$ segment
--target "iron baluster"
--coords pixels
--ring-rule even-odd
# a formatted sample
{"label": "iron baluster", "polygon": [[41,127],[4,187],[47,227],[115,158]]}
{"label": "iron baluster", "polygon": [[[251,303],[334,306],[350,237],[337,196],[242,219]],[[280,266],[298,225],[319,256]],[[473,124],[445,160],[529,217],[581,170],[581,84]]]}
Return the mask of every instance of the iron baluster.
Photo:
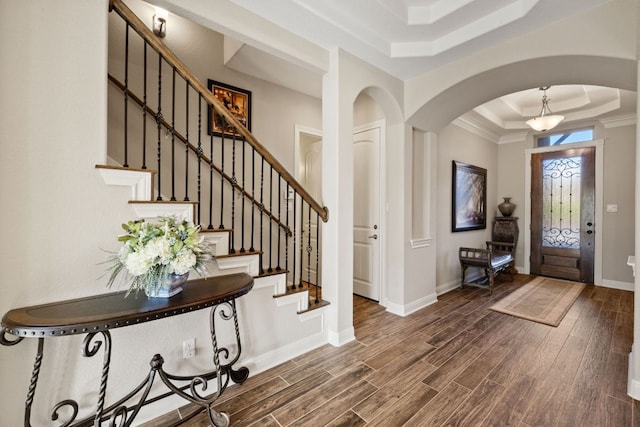
{"label": "iron baluster", "polygon": [[230,253],[235,253],[235,193],[237,181],[236,174],[236,159],[235,161],[236,153],[236,133],[234,127],[233,131],[232,142],[232,179],[231,184],[232,188],[231,207],[231,223],[232,237],[230,240]]}
{"label": "iron baluster", "polygon": [[[251,243],[249,251],[254,253],[255,249],[254,246],[255,224],[255,206],[252,206],[251,213],[251,232],[250,230],[251,238]],[[252,150],[252,165],[251,176],[252,194],[252,198],[255,204],[255,147]]]}
{"label": "iron baluster", "polygon": [[[284,238],[285,240],[285,269],[288,273],[289,267],[288,263],[289,259],[288,255],[289,243],[289,235],[290,231],[289,222],[289,201],[288,197],[289,191],[289,184],[287,181],[285,200],[286,220],[285,225],[286,223],[286,230]],[[296,284],[293,284],[294,289]]]}
{"label": "iron baluster", "polygon": [[320,241],[319,237],[320,219],[319,214],[320,213],[316,212],[316,260],[315,295],[315,303],[318,304],[319,300],[318,295],[320,282],[319,281],[319,255]]}
{"label": "iron baluster", "polygon": [[157,185],[158,194],[156,200],[158,201],[162,201],[161,176],[161,134],[162,112],[161,99],[162,101],[162,56],[158,54],[158,107],[155,118],[156,122],[157,130],[157,179],[158,187]]}
{"label": "iron baluster", "polygon": [[176,201],[175,192],[175,112],[176,78],[176,69],[174,66],[172,77],[172,107],[171,142],[171,190],[172,194],[170,200],[172,201]]}
{"label": "iron baluster", "polygon": [[309,287],[311,283],[311,254],[312,250],[311,241],[311,231],[312,227],[311,220],[311,208],[312,207],[308,206],[308,226],[307,233],[308,231],[307,248],[307,282]]}
{"label": "iron baluster", "polygon": [[[268,272],[273,272],[272,263],[272,254],[273,232],[272,234],[273,218],[269,222],[269,253]],[[273,167],[274,166],[270,165],[269,193],[269,211],[272,215],[273,213]],[[264,156],[263,159],[264,162]]]}
{"label": "iron baluster", "polygon": [[[241,202],[241,225],[240,223],[241,231],[241,239],[240,246],[241,244],[240,253],[245,253],[245,251],[245,199],[246,198],[242,197]],[[241,164],[242,166],[241,170],[242,186],[242,190],[246,189],[245,176],[245,169],[246,159],[245,152],[246,144],[243,137],[241,141],[242,145],[242,160]]]}
{"label": "iron baluster", "polygon": [[[225,134],[223,131],[221,134],[221,169],[220,196],[221,194],[220,201],[220,224],[219,229],[224,229],[223,215],[224,213],[224,179],[225,173],[224,175],[225,155]],[[224,117],[221,117],[221,123],[222,129],[225,129],[226,123]]]}
{"label": "iron baluster", "polygon": [[126,26],[125,37],[125,71],[124,84],[125,88],[124,95],[124,124],[123,128],[124,132],[124,158],[123,167],[129,167],[128,162],[128,98],[129,90],[128,86],[129,68],[129,34],[130,26],[127,22]]}
{"label": "iron baluster", "polygon": [[294,190],[293,199],[293,214],[292,212],[293,220],[292,242],[293,246],[292,251],[293,256],[292,263],[292,289],[296,289],[297,285],[296,282],[297,274],[297,261],[296,257],[297,253],[296,246],[297,242],[296,239],[298,230],[297,227],[297,194]]}
{"label": "iron baluster", "polygon": [[143,132],[142,141],[142,169],[147,169],[146,160],[146,148],[147,120],[147,86],[147,48],[148,44],[145,40],[144,44],[143,77],[143,95],[142,118],[142,134]]}
{"label": "iron baluster", "polygon": [[[281,184],[282,180],[280,175],[278,172],[277,176],[278,184],[278,194],[277,198],[278,204],[278,219],[280,222],[282,217],[281,214],[281,207],[282,203],[281,196],[282,195],[281,188]],[[280,264],[281,256],[281,235],[282,231],[281,227],[278,227],[278,236],[277,243],[278,241],[277,250],[277,265],[276,270],[279,271],[281,270],[281,262]]]}
{"label": "iron baluster", "polygon": [[[198,123],[197,127],[198,131],[197,161],[197,196],[196,201],[198,202],[196,208],[196,215],[197,219],[195,223],[200,224],[201,212],[201,195],[202,173],[202,159],[203,153],[201,136],[202,134],[201,129],[202,107],[202,95],[199,94],[198,99]],[[187,180],[189,178],[184,178]]]}
{"label": "iron baluster", "polygon": [[209,139],[210,156],[209,171],[209,215],[208,219],[209,221],[207,229],[211,230],[215,228],[212,226],[213,218],[213,193],[214,183],[213,179],[214,161],[213,140],[213,136],[214,135],[210,134]]}
{"label": "iron baluster", "polygon": [[[262,251],[264,250],[263,239],[263,224],[264,202],[264,166],[265,160],[263,156],[261,159],[260,188],[260,228],[259,232],[260,240],[260,250]],[[264,271],[263,266],[263,262],[261,261],[259,266],[261,275]],[[254,154],[255,156],[255,149]]]}
{"label": "iron baluster", "polygon": [[[185,81],[185,137],[185,177],[189,177],[189,84]],[[185,192],[184,196],[183,201],[189,201],[188,193],[188,179],[185,179]]]}
{"label": "iron baluster", "polygon": [[304,255],[303,257],[304,249],[304,231],[305,233],[304,226],[304,203],[302,197],[300,197],[301,201],[300,202],[300,223],[299,227],[300,233],[300,258],[299,262],[300,266],[300,279],[299,288],[303,288],[303,273]]}

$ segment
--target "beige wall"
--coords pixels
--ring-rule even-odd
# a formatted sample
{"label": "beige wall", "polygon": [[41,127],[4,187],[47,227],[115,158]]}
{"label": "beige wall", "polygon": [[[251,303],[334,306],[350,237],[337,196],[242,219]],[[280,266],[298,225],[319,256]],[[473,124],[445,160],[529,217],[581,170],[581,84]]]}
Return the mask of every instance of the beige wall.
{"label": "beige wall", "polygon": [[[484,241],[490,237],[490,220],[498,214],[497,207],[504,197],[512,197],[512,202],[517,205],[513,215],[519,218],[520,235],[516,256],[516,266],[520,268],[524,265],[524,212],[526,196],[525,189],[525,149],[533,148],[534,136],[530,135],[526,141],[499,145],[485,140],[450,124],[439,134],[438,177],[438,244],[437,283],[438,289],[444,289],[460,278],[460,269],[457,260],[457,247],[465,245],[484,247]],[[608,128],[598,123],[594,129],[595,139],[604,139],[603,167],[603,207],[602,242],[603,282],[599,285],[630,288],[633,282],[632,269],[626,265],[628,256],[634,254],[634,219],[635,129],[634,125]],[[455,233],[450,232],[451,200],[451,160],[457,160],[488,168],[488,227],[486,231],[474,231]],[[606,213],[607,204],[618,204],[618,213]],[[593,123],[584,123],[579,126],[587,126]]]}
{"label": "beige wall", "polygon": [[[520,232],[516,252],[516,267],[522,267],[524,264],[524,252],[523,247],[524,243],[525,191],[525,142],[516,142],[518,143],[503,144],[498,146],[497,169],[497,203],[501,203],[504,197],[512,197],[511,202],[517,205],[512,215],[519,218],[518,223]],[[491,212],[498,216],[497,205],[494,205]]]}
{"label": "beige wall", "polygon": [[[9,309],[61,299],[104,293],[106,284],[97,280],[105,267],[99,264],[107,255],[102,250],[118,232],[119,224],[106,218],[121,215],[128,207],[119,208],[114,199],[127,193],[106,190],[93,165],[104,162],[106,151],[106,63],[107,1],[68,0],[53,2],[27,0],[0,2],[0,94],[0,141],[0,151],[3,165],[0,169],[2,244],[0,248],[0,270],[4,272],[0,285],[0,312],[4,314]],[[95,395],[79,394],[76,387],[91,383],[91,389],[97,391],[95,361],[80,357],[80,337],[64,338],[46,343],[41,379],[36,399],[38,406],[34,419],[34,425],[50,425],[49,411],[54,403],[67,398],[79,399],[84,406],[95,400]],[[0,424],[8,426],[22,425],[24,404],[36,350],[36,340],[27,340],[13,347],[0,346]],[[54,371],[61,376],[52,379]],[[78,349],[71,354],[67,348]]]}
{"label": "beige wall", "polygon": [[[598,122],[574,124],[574,127],[594,126],[594,139],[604,140],[603,165],[603,203],[602,246],[601,250],[603,283],[598,283],[607,286],[630,288],[633,282],[632,269],[626,265],[628,256],[634,254],[634,218],[635,188],[634,184],[635,168],[635,125],[607,128]],[[534,147],[536,135],[529,135],[525,142],[499,145],[498,154],[498,197],[511,196],[513,202],[518,205],[513,215],[520,217],[520,236],[517,253],[517,266],[522,266],[524,249],[523,211],[525,199],[525,150]],[[618,204],[618,213],[605,212],[607,204]],[[571,126],[566,125],[557,130],[571,129]]]}
{"label": "beige wall", "polygon": [[[204,84],[210,79],[250,91],[252,96],[252,132],[258,139],[291,174],[295,175],[294,143],[295,135],[294,129],[296,124],[315,129],[322,129],[321,100],[227,68],[223,60],[223,35],[173,14],[169,18],[167,35],[163,41]],[[124,81],[123,47],[124,25],[117,15],[109,14],[110,39],[109,60],[109,72]],[[109,136],[109,154],[121,159],[120,145],[113,143],[122,139],[122,124],[110,119]],[[135,55],[137,44],[131,43],[130,85],[141,86],[142,74],[141,55]],[[149,86],[154,88],[148,95],[148,102],[155,110],[156,98],[157,60],[155,54],[148,65]],[[126,3],[145,23],[150,22],[155,9],[146,3],[137,0]],[[163,111],[166,120],[170,121],[170,73],[166,66],[163,71],[166,81],[163,98]],[[110,117],[115,116],[122,110],[122,97],[110,84]],[[193,92],[190,96],[191,104],[190,136],[194,137],[197,126],[197,106]],[[203,141],[208,141],[206,123],[202,128]],[[177,98],[183,97],[184,85],[177,89]],[[151,139],[155,140],[155,129],[151,129]],[[138,111],[130,113],[132,117],[139,117]],[[136,90],[136,94],[142,98],[141,90]],[[130,137],[133,142],[137,139],[135,134]],[[176,123],[183,122],[181,114]],[[131,35],[130,40],[138,38]]]}
{"label": "beige wall", "polygon": [[[634,254],[635,212],[635,187],[634,183],[635,171],[635,153],[636,149],[635,134],[635,126],[623,126],[625,127],[608,128],[596,127],[596,138],[604,138],[603,228],[603,281],[612,281],[633,284],[634,280],[631,268],[626,264],[628,256]],[[610,204],[617,204],[618,213],[608,213],[605,208]]]}
{"label": "beige wall", "polygon": [[[435,208],[437,213],[437,246],[436,277],[438,293],[459,285],[461,275],[461,271],[458,259],[458,248],[462,246],[475,247],[485,247],[485,241],[490,240],[491,232],[491,223],[495,215],[495,209],[497,205],[498,159],[498,145],[460,128],[454,125],[449,125],[442,130],[438,137],[438,168],[437,191],[437,204]],[[451,232],[452,163],[453,160],[477,166],[487,170],[487,229],[457,232]]]}
{"label": "beige wall", "polygon": [[[3,238],[0,261],[3,278],[0,282],[0,314],[12,308],[54,300],[105,292],[100,263],[123,222],[131,216],[130,208],[119,203],[127,197],[127,190],[106,189],[92,166],[106,160],[106,79],[107,1],[59,0],[55,2],[25,0],[18,2],[0,1],[0,118],[0,151],[4,163],[0,171],[0,193],[7,206],[2,210]],[[482,245],[490,230],[450,233],[451,160],[458,160],[488,168],[488,207],[496,206],[502,196],[510,192],[517,204],[522,198],[515,193],[520,185],[513,180],[513,187],[500,187],[503,161],[520,156],[517,145],[500,147],[449,124],[438,136],[437,202],[433,207],[437,221],[435,246],[416,252],[406,248],[411,237],[410,197],[411,167],[410,130],[396,118],[389,130],[387,188],[389,230],[397,227],[388,248],[388,280],[395,279],[392,296],[399,306],[420,298],[436,286],[431,276],[436,268],[438,284],[455,283],[459,276],[457,248],[462,245]],[[455,64],[408,86],[342,53],[332,54],[338,64],[326,81],[324,119],[343,113],[348,119],[334,118],[329,126],[330,148],[325,164],[338,163],[337,173],[329,182],[331,218],[340,222],[329,228],[333,242],[350,233],[351,193],[340,194],[351,159],[342,160],[339,141],[350,140],[354,98],[371,85],[385,88],[389,96],[380,105],[389,118],[387,107],[394,100],[403,106],[403,93],[412,94],[409,110],[415,111],[443,85],[440,77],[455,68],[477,74],[494,62],[486,51],[482,57],[469,58],[464,64]],[[309,98],[276,90],[270,84],[223,69],[218,59],[208,59],[209,47],[196,44],[201,31],[194,28],[194,40],[185,43],[185,61],[196,66],[196,74],[252,90],[261,101],[254,105],[254,131],[289,168],[293,163],[293,127],[286,124],[297,122],[320,129],[319,104],[287,118],[283,125],[271,126],[281,112],[263,100],[272,99],[279,106]],[[619,215],[605,215],[606,248],[620,252],[605,262],[605,277],[626,282],[629,272],[621,263],[632,248],[633,225],[625,218],[633,217],[631,180],[619,175],[622,169],[632,175],[633,128],[603,129],[605,141],[605,203],[618,203]],[[79,340],[62,338],[46,348],[44,371],[66,375],[62,385],[43,377],[39,402],[43,409],[35,424],[48,425],[47,408],[61,399],[77,397],[76,389],[95,389],[99,360],[82,360],[78,353],[65,350],[79,347]],[[132,333],[113,333],[123,351],[114,355],[114,363],[130,369],[112,376],[115,394],[138,380],[139,366],[148,364],[148,355],[139,349],[155,347],[162,336],[163,344],[157,350],[168,355],[179,353],[180,333],[169,336],[160,323],[158,329],[145,324],[131,328]],[[3,424],[19,426],[36,342],[26,342],[10,348],[0,347],[0,411]],[[595,29],[610,36],[598,38],[597,52],[635,58],[635,30],[635,25],[621,25],[615,32],[605,25]],[[330,256],[340,270],[331,274],[333,286],[349,284],[349,244],[334,244]],[[586,18],[605,23],[633,20],[626,7],[614,10],[607,8]],[[527,57],[528,37],[492,51],[502,63],[507,50]],[[330,312],[333,318],[340,316],[340,325],[329,325],[339,333],[350,320],[350,309],[340,313]],[[191,317],[172,325],[178,330],[191,330],[200,319]],[[561,22],[552,36],[561,40],[573,27],[560,31]],[[536,44],[537,56],[549,55],[543,43]],[[574,37],[587,54],[591,44]],[[81,404],[93,402],[95,394],[83,396]],[[254,354],[266,350],[256,339]],[[170,29],[167,44],[177,43]],[[636,3],[614,0],[612,6]],[[451,81],[464,78],[452,73]],[[349,291],[339,297],[350,299]],[[262,322],[264,334],[269,322]],[[607,152],[609,146],[622,148]],[[464,66],[478,60],[474,67]],[[619,46],[612,54],[610,46]]]}

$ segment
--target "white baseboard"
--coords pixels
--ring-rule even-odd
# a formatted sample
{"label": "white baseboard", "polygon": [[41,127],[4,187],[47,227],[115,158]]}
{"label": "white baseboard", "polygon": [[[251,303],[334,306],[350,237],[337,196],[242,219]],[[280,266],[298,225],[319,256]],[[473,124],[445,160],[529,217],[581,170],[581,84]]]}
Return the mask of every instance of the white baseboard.
{"label": "white baseboard", "polygon": [[452,281],[439,285],[436,286],[436,295],[440,296],[451,291],[455,289],[460,288],[461,283],[461,279],[457,279],[457,280]]}
{"label": "white baseboard", "polygon": [[632,283],[617,281],[603,279],[601,284],[597,284],[595,285],[599,286],[616,289],[630,291],[634,291],[634,283]]}
{"label": "white baseboard", "polygon": [[[249,359],[241,359],[234,366],[235,368],[244,367],[249,369],[251,377],[290,360],[298,356],[315,349],[327,343],[323,333],[321,331],[290,344]],[[183,406],[188,402],[178,395],[172,395],[151,404],[147,405],[138,418],[136,418],[136,422],[144,422],[156,419],[158,417]],[[217,379],[212,379],[207,382],[207,390],[217,390]],[[229,379],[229,386],[235,385],[234,381]],[[157,378],[156,383],[161,383]]]}
{"label": "white baseboard", "polygon": [[410,303],[405,305],[396,304],[389,301],[387,302],[386,311],[403,317],[408,315],[437,302],[437,297],[436,293],[433,293]]}
{"label": "white baseboard", "polygon": [[[462,276],[452,281],[442,284],[436,286],[436,293],[438,296],[449,292],[455,289],[460,288],[462,279]],[[466,279],[467,282],[471,282],[476,280],[480,278],[484,273],[478,268],[476,268],[467,270]]]}
{"label": "white baseboard", "polygon": [[351,327],[339,332],[336,332],[328,330],[327,333],[327,341],[332,345],[338,347],[355,340],[355,331],[353,327]]}
{"label": "white baseboard", "polygon": [[633,349],[635,346],[634,344],[632,347],[632,352],[629,353],[628,372],[628,383],[627,394],[631,397],[636,400],[640,400],[640,382],[634,378],[635,373],[633,367]]}
{"label": "white baseboard", "polygon": [[240,360],[236,366],[245,366],[249,368],[252,376],[272,368],[305,353],[315,349],[327,343],[327,341],[322,332],[318,332],[314,334],[290,344],[262,354],[246,360]]}

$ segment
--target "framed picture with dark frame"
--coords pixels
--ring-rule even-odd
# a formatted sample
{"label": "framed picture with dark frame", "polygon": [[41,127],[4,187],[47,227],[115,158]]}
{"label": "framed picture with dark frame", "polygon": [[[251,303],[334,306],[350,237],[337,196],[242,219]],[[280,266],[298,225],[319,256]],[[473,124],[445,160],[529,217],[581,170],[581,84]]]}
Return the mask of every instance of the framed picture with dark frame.
{"label": "framed picture with dark frame", "polygon": [[[209,79],[208,82],[208,87],[215,97],[222,102],[225,107],[234,115],[236,119],[250,131],[251,129],[251,92],[234,86],[229,85]],[[210,105],[208,111],[209,122],[208,127],[209,134],[220,137],[223,135],[233,137],[233,127],[225,123],[224,130],[222,116],[214,111]]]}
{"label": "framed picture with dark frame", "polygon": [[453,160],[452,163],[452,232],[456,232],[481,229],[486,229],[486,169]]}

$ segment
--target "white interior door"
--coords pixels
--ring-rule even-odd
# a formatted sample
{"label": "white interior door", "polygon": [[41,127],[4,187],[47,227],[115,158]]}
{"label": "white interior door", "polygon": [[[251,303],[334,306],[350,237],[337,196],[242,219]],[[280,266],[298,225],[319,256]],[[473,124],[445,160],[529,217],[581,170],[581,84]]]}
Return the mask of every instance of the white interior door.
{"label": "white interior door", "polygon": [[353,268],[354,276],[354,293],[376,301],[380,301],[380,253],[381,237],[379,205],[380,190],[379,165],[380,127],[354,133],[354,228],[353,232],[354,248],[354,264]]}

